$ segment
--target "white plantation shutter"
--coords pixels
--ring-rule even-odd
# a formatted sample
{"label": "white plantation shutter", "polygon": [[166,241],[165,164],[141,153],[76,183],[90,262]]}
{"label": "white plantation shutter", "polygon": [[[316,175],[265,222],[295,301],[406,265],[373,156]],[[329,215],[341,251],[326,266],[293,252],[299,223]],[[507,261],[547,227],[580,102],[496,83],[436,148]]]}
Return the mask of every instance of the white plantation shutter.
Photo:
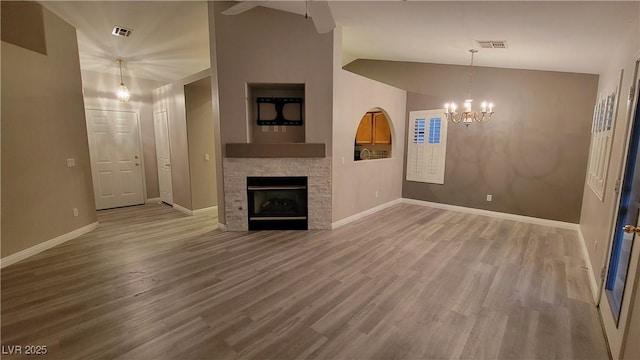
{"label": "white plantation shutter", "polygon": [[447,122],[444,116],[444,109],[433,110],[413,111],[409,113],[409,132],[407,158],[406,180],[429,183],[444,184],[444,178],[446,151],[447,127]]}

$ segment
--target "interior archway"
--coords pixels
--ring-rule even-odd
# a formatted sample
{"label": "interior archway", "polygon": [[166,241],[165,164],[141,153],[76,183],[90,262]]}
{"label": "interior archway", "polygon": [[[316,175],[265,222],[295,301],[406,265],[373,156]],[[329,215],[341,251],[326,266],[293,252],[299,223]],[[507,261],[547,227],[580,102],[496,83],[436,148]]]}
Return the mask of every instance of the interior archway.
{"label": "interior archway", "polygon": [[386,112],[380,108],[373,108],[365,113],[361,119],[356,132],[354,143],[354,161],[381,159],[392,157],[392,152],[393,134],[390,121]]}

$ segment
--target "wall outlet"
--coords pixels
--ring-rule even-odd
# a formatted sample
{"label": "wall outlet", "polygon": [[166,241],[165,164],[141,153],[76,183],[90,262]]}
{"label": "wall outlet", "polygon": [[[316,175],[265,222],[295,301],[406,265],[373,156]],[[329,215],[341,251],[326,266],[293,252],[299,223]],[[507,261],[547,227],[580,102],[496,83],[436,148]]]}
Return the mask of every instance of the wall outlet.
{"label": "wall outlet", "polygon": [[205,153],[204,155],[204,159],[205,161],[209,161],[210,159],[210,158],[209,154]]}
{"label": "wall outlet", "polygon": [[486,197],[486,201],[491,202],[492,200],[492,196],[491,194],[487,194]]}
{"label": "wall outlet", "polygon": [[375,193],[375,197],[378,198],[379,194],[379,193],[377,190]]}
{"label": "wall outlet", "polygon": [[341,158],[341,164],[344,165],[345,163],[345,159],[343,155]]}
{"label": "wall outlet", "polygon": [[78,210],[77,208],[73,208],[73,216],[76,217],[79,215]]}
{"label": "wall outlet", "polygon": [[68,158],[67,161],[67,166],[70,167],[75,167],[75,159],[73,158]]}

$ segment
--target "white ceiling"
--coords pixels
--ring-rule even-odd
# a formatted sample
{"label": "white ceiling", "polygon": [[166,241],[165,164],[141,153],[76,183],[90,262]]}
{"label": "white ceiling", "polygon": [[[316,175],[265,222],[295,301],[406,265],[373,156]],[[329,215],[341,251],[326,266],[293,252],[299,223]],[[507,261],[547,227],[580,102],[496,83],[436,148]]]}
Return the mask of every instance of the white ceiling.
{"label": "white ceiling", "polygon": [[[207,3],[200,1],[161,1],[157,2],[141,1],[43,1],[44,6],[64,19],[77,29],[81,67],[84,70],[117,74],[118,68],[114,60],[120,58],[127,60],[123,67],[123,74],[127,76],[159,81],[167,83],[182,78],[210,67],[208,17]],[[116,37],[111,34],[114,24],[134,30],[130,37]]]}
{"label": "white ceiling", "polygon": [[[474,40],[507,40],[508,49],[481,49],[475,58],[475,65],[487,66],[592,73],[600,73],[626,34],[640,33],[640,1],[570,1],[566,2],[480,1],[332,1],[330,6],[337,23],[343,26],[343,49],[346,57],[454,64],[469,64],[469,48],[479,48]],[[129,2],[43,2],[44,6],[56,13],[77,28],[82,69],[118,73],[113,59],[120,57],[126,59],[125,72],[128,76],[168,82],[184,77],[209,67],[209,50],[207,8],[206,2]],[[304,15],[304,1],[269,2],[266,6]],[[134,29],[133,35],[127,39],[111,36],[112,25],[120,25]]]}

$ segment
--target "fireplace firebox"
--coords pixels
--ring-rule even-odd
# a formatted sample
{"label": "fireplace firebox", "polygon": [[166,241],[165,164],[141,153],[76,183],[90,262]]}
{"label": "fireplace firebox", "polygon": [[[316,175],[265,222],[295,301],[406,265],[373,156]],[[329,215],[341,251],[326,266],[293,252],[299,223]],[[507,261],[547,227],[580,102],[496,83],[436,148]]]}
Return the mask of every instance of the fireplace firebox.
{"label": "fireplace firebox", "polygon": [[307,177],[247,177],[248,223],[249,230],[308,230],[307,183]]}

